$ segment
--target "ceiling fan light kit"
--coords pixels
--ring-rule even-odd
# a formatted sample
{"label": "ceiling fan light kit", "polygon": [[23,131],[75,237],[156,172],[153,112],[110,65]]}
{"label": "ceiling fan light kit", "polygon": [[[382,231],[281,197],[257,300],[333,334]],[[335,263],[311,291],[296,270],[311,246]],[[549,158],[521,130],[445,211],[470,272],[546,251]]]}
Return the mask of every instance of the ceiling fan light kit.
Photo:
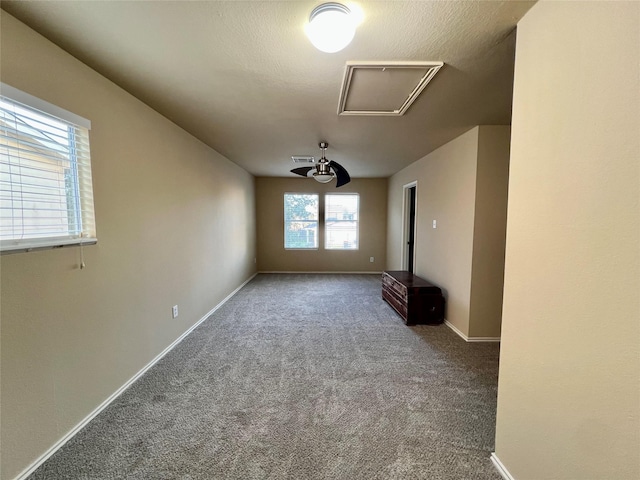
{"label": "ceiling fan light kit", "polygon": [[308,24],[305,27],[305,31],[312,44],[319,50],[328,53],[335,53],[345,48],[354,38],[357,21],[349,8],[340,3],[332,2],[328,2],[320,5],[313,9],[310,15]]}
{"label": "ceiling fan light kit", "polygon": [[314,174],[313,172],[313,177],[317,182],[322,183],[329,183],[334,178],[334,174],[332,173],[321,173],[315,172]]}
{"label": "ceiling fan light kit", "polygon": [[328,142],[320,142],[319,146],[322,150],[322,155],[315,167],[300,167],[290,170],[293,173],[307,178],[312,171],[311,177],[320,183],[329,183],[333,178],[337,178],[336,188],[340,187],[350,182],[351,179],[346,169],[336,162],[328,160],[325,155],[325,151],[328,146]]}

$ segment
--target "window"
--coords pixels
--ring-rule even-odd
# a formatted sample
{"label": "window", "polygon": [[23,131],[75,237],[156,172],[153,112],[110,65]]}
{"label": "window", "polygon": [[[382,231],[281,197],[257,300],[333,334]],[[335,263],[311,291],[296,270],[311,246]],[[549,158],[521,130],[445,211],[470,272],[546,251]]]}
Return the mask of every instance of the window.
{"label": "window", "polygon": [[359,194],[326,194],[325,199],[325,249],[337,249],[354,250],[358,248]]}
{"label": "window", "polygon": [[89,145],[90,121],[2,83],[0,99],[0,250],[6,252],[83,243],[96,243]]}
{"label": "window", "polygon": [[284,229],[285,249],[318,249],[318,243],[319,198],[317,194],[296,194],[288,193],[284,195]]}

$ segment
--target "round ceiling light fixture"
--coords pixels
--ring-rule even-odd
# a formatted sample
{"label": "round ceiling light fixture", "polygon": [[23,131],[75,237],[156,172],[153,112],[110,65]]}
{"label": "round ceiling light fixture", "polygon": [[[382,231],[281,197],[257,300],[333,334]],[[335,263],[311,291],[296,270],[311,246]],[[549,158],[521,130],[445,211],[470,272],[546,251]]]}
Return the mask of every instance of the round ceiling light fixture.
{"label": "round ceiling light fixture", "polygon": [[306,33],[313,45],[318,49],[327,53],[334,53],[343,49],[350,43],[354,36],[357,22],[353,17],[349,8],[342,4],[333,2],[330,2],[319,5],[311,12],[308,23],[305,28]]}
{"label": "round ceiling light fixture", "polygon": [[313,177],[317,182],[322,183],[328,183],[334,178],[334,174],[332,173],[323,173],[313,172]]}

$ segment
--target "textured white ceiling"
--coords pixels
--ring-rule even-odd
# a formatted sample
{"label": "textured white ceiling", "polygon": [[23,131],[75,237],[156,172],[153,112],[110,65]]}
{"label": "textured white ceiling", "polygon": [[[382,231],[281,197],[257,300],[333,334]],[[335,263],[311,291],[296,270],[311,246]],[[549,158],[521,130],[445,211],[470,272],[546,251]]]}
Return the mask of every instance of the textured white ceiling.
{"label": "textured white ceiling", "polygon": [[[339,53],[327,54],[314,49],[302,30],[311,10],[320,2],[296,1],[11,1],[3,0],[1,7],[256,176],[287,176],[294,166],[291,154],[319,156],[318,141],[329,141],[328,158],[342,164],[355,177],[387,177],[477,124],[510,124],[515,33],[515,24],[535,2],[515,1],[377,1],[358,3],[365,16],[351,45]],[[444,61],[445,65],[403,117],[361,117],[337,116],[337,107],[345,65],[347,61]]]}

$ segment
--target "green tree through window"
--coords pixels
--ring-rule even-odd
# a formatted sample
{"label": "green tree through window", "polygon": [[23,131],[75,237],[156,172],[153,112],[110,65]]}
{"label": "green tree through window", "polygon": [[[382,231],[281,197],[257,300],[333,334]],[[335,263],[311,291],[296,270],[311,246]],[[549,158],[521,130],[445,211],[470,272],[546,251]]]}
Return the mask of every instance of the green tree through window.
{"label": "green tree through window", "polygon": [[314,249],[318,248],[318,218],[319,198],[317,194],[292,194],[286,193],[284,197],[285,248],[290,249]]}

